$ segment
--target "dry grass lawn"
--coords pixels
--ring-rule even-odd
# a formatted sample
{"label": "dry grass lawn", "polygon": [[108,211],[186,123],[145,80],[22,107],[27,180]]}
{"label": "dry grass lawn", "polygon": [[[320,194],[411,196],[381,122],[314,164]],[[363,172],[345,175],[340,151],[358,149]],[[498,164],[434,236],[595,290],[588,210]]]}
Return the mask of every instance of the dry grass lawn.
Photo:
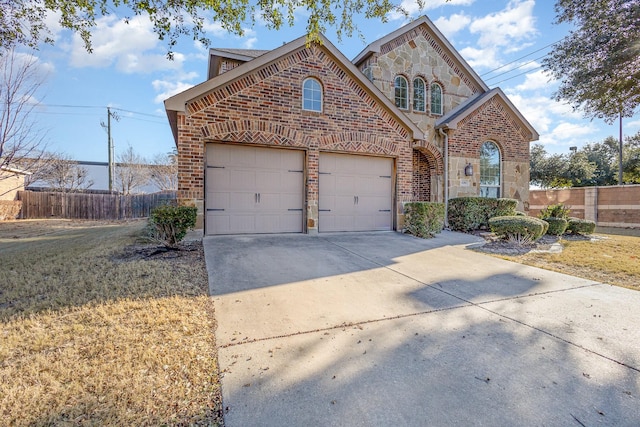
{"label": "dry grass lawn", "polygon": [[144,257],[140,255],[139,248],[144,222],[104,223],[60,221],[0,222],[0,421],[4,425],[218,425],[222,423],[220,392],[214,335],[214,314],[211,300],[207,296],[207,278],[201,244],[194,245],[191,251]]}
{"label": "dry grass lawn", "polygon": [[528,253],[516,256],[501,256],[499,257],[520,263],[560,272],[604,283],[640,290],[640,237],[598,234],[599,238],[592,241],[561,240],[563,247],[563,252],[558,254],[540,253]]}

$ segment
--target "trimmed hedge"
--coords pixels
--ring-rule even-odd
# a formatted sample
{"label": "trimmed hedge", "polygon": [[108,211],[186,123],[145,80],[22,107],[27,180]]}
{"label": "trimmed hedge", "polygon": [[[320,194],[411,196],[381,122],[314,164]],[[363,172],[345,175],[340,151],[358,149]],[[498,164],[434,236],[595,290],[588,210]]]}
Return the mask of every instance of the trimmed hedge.
{"label": "trimmed hedge", "polygon": [[502,216],[512,216],[516,215],[517,200],[513,199],[503,198],[460,197],[450,199],[448,207],[448,223],[452,230],[466,232],[482,228],[489,228],[489,219],[493,217]]}
{"label": "trimmed hedge", "polygon": [[549,224],[548,231],[547,229],[546,234],[550,235],[559,236],[565,233],[568,225],[568,221],[565,218],[549,217],[542,220]]}
{"label": "trimmed hedge", "polygon": [[409,202],[404,204],[405,218],[405,230],[412,235],[423,238],[433,237],[436,233],[440,233],[444,227],[444,203],[428,202]]}
{"label": "trimmed hedge", "polygon": [[559,204],[550,205],[544,208],[539,214],[539,218],[545,220],[548,218],[561,218],[567,220],[569,217],[570,209],[560,202]]}
{"label": "trimmed hedge", "polygon": [[195,227],[197,215],[197,208],[190,206],[181,206],[165,205],[157,207],[151,211],[149,219],[149,233],[151,238],[160,242],[166,246],[172,248],[176,248],[178,244],[186,235],[187,231]]}
{"label": "trimmed hedge", "polygon": [[12,220],[17,218],[19,214],[21,209],[22,201],[0,200],[0,220]]}
{"label": "trimmed hedge", "polygon": [[525,244],[533,242],[537,240],[543,235],[546,228],[544,221],[537,218],[526,216],[517,216],[500,216],[489,219],[489,224],[491,231],[501,238],[507,240],[521,244]]}
{"label": "trimmed hedge", "polygon": [[575,234],[591,234],[595,231],[596,225],[594,221],[577,218],[569,218],[568,225],[566,231]]}

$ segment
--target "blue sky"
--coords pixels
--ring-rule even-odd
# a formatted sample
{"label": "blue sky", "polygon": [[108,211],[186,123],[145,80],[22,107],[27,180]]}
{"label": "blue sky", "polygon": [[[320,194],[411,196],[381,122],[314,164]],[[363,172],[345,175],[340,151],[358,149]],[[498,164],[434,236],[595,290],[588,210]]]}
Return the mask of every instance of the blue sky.
{"label": "blue sky", "polygon": [[[101,124],[107,117],[106,106],[113,107],[121,119],[111,122],[116,155],[130,146],[147,158],[173,150],[174,144],[164,111],[163,100],[206,79],[208,48],[185,38],[176,47],[174,61],[166,60],[166,45],[155,36],[146,16],[134,17],[127,26],[119,17],[112,15],[98,19],[98,27],[93,31],[93,54],[86,53],[78,36],[51,26],[57,43],[53,46],[45,45],[33,53],[47,78],[38,99],[42,104],[37,110],[36,117],[40,126],[48,131],[49,150],[65,153],[78,160],[107,161],[107,135]],[[420,11],[413,1],[403,0],[413,18],[425,14],[432,20],[490,87],[500,86],[537,130],[548,152],[569,153],[569,147],[601,140],[610,135],[618,136],[618,124],[610,126],[601,121],[584,119],[580,112],[572,112],[571,107],[552,100],[551,96],[557,86],[540,68],[541,57],[549,51],[548,45],[567,35],[568,27],[554,25],[553,0],[484,1],[480,0],[426,0],[426,8]],[[298,12],[295,27],[270,32],[259,21],[241,37],[229,35],[215,22],[209,21],[206,28],[213,47],[272,49],[305,34],[306,17],[303,10]],[[388,23],[358,18],[356,22],[366,42],[356,36],[338,41],[334,31],[327,29],[326,36],[351,60],[368,44],[407,23],[404,17],[391,15]],[[640,117],[636,116],[623,122],[625,136],[640,131]]]}

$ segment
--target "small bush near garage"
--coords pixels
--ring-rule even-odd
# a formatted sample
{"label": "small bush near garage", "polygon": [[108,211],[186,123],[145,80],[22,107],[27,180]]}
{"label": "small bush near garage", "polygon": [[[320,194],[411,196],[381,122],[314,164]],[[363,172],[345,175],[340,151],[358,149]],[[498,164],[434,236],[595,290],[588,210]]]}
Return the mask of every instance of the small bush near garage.
{"label": "small bush near garage", "polygon": [[0,200],[0,220],[12,220],[17,218],[20,213],[22,201]]}
{"label": "small bush near garage", "polygon": [[489,219],[498,216],[512,216],[516,215],[517,200],[514,199],[502,198],[461,197],[449,199],[448,212],[448,219],[449,225],[453,230],[466,232],[479,229],[485,229],[489,228]]}
{"label": "small bush near garage", "polygon": [[596,225],[594,221],[577,218],[569,218],[567,227],[566,232],[569,232],[573,234],[591,234],[595,231]]}
{"label": "small bush near garage", "polygon": [[405,216],[405,230],[416,237],[426,238],[434,237],[434,235],[441,232],[444,227],[444,204],[433,202],[412,202],[404,204]]}
{"label": "small bush near garage", "polygon": [[544,233],[546,227],[542,220],[533,217],[523,216],[517,216],[500,216],[489,219],[489,224],[491,231],[504,240],[522,245],[531,243],[539,239]]}
{"label": "small bush near garage", "polygon": [[149,234],[152,239],[161,243],[170,248],[177,248],[177,246],[184,238],[189,230],[195,227],[197,215],[197,208],[190,206],[180,206],[165,205],[156,208],[152,210],[149,218]]}

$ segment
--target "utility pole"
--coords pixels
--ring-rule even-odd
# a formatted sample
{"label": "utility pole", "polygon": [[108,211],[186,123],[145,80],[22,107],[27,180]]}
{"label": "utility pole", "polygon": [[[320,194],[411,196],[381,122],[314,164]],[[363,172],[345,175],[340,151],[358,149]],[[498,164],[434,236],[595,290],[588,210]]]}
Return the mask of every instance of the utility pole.
{"label": "utility pole", "polygon": [[622,116],[622,112],[620,112],[619,121],[619,164],[618,179],[618,183],[619,185],[623,185],[623,137]]}
{"label": "utility pole", "polygon": [[111,120],[112,118],[117,121],[119,121],[119,115],[116,113],[111,111],[111,107],[107,107],[107,124],[101,121],[101,126],[106,130],[108,139],[108,187],[110,194],[113,190],[113,182],[115,174],[114,163],[114,147],[113,140],[111,136]]}

